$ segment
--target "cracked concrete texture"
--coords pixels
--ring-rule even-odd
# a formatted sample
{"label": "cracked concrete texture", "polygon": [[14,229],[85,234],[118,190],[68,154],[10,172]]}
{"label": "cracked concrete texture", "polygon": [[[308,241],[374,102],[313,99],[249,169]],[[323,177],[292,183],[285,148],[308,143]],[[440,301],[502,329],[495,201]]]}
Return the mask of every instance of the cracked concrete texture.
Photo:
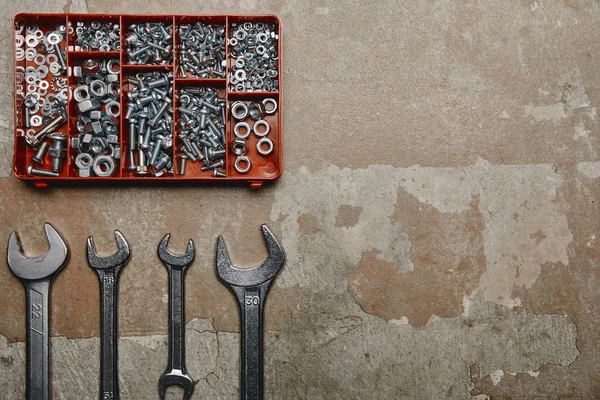
{"label": "cracked concrete texture", "polygon": [[[214,248],[217,234],[225,235],[235,264],[254,266],[266,256],[258,225],[266,221],[282,241],[289,259],[266,301],[265,398],[276,399],[600,399],[600,284],[600,175],[598,106],[600,102],[599,2],[591,0],[493,2],[489,0],[415,2],[251,1],[166,2],[74,0],[4,3],[0,55],[3,65],[12,65],[10,20],[18,12],[186,13],[190,14],[275,13],[283,20],[285,167],[281,181],[255,192],[242,187],[62,187],[39,191],[12,178],[12,97],[0,96],[0,239],[18,229],[28,253],[45,251],[42,223],[49,219],[71,244],[71,261],[55,282],[51,308],[54,399],[97,399],[99,343],[98,282],[84,260],[85,237],[93,234],[100,252],[114,250],[113,229],[122,230],[132,246],[133,260],[122,272],[120,286],[120,376],[122,399],[156,399],[157,381],[167,362],[167,274],[153,252],[164,233],[172,232],[172,250],[182,252],[189,237],[195,240],[199,253],[186,278],[187,364],[191,376],[198,381],[194,398],[234,399],[238,397],[238,314],[233,296],[215,279]],[[24,398],[24,299],[22,287],[6,268],[0,268],[0,383],[3,400]],[[0,91],[12,93],[12,71],[0,75]]]}

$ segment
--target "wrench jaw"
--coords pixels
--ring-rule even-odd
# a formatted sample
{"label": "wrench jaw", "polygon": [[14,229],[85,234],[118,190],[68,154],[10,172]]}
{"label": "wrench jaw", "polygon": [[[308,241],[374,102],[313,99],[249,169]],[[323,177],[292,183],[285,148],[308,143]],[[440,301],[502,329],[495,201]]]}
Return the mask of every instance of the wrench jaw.
{"label": "wrench jaw", "polygon": [[189,240],[187,248],[185,254],[181,255],[172,253],[168,248],[168,244],[170,237],[170,232],[164,236],[159,245],[157,250],[159,257],[163,263],[168,264],[171,268],[176,269],[184,269],[190,265],[191,265],[194,260],[195,256],[195,246],[193,240]]}
{"label": "wrench jaw", "polygon": [[115,235],[118,246],[118,251],[109,256],[100,256],[97,252],[94,241],[92,236],[88,237],[87,244],[87,254],[88,264],[95,269],[107,269],[125,265],[130,261],[131,257],[130,249],[128,244],[121,232],[115,229]]}
{"label": "wrench jaw", "polygon": [[233,266],[230,259],[223,236],[219,236],[217,243],[216,257],[217,271],[220,279],[227,284],[231,286],[240,286],[245,287],[256,286],[271,280],[277,275],[285,263],[285,254],[283,249],[267,225],[263,224],[261,227],[268,252],[268,256],[266,260],[258,266],[250,269],[239,269]]}
{"label": "wrench jaw", "polygon": [[195,384],[193,380],[183,371],[179,370],[170,370],[169,372],[165,372],[161,377],[159,381],[159,391],[160,399],[163,400],[165,399],[167,387],[172,386],[178,386],[184,389],[184,395],[183,399],[188,400],[190,399],[194,390]]}
{"label": "wrench jaw", "polygon": [[9,238],[7,252],[7,261],[11,270],[18,278],[26,280],[37,280],[45,278],[57,272],[67,264],[68,260],[68,248],[61,236],[51,224],[45,223],[44,227],[46,232],[49,246],[49,250],[44,254],[38,257],[28,257],[24,256],[20,238],[17,232],[12,232]]}

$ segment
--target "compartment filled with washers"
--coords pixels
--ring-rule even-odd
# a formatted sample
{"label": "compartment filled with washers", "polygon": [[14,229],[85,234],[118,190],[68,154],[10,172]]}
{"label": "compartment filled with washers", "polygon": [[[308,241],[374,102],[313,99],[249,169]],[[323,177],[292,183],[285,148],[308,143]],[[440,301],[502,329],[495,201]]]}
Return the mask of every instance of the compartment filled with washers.
{"label": "compartment filled with washers", "polygon": [[279,178],[282,172],[281,91],[281,24],[276,16],[179,15],[19,14],[14,18],[15,64],[15,149],[13,170],[17,177],[42,187],[51,182],[67,180],[93,182],[104,180],[147,181],[179,180],[192,182],[229,181],[247,182],[254,187]]}

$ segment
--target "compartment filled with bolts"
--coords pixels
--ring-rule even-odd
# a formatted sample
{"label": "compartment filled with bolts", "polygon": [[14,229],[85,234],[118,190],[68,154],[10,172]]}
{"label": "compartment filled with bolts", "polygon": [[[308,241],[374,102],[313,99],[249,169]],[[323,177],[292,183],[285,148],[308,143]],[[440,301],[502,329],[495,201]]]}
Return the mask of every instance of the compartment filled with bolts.
{"label": "compartment filled with bolts", "polygon": [[119,161],[121,156],[120,145],[120,63],[118,58],[78,58],[74,56],[70,58],[73,64],[70,79],[72,94],[70,106],[71,157],[72,161],[70,165],[73,176],[84,177],[116,177],[120,176]]}
{"label": "compartment filled with bolts", "polygon": [[123,18],[124,36],[123,42],[126,49],[125,55],[126,63],[130,65],[162,65],[164,66],[173,64],[173,17],[135,17],[131,16],[127,18]]}
{"label": "compartment filled with bolts", "polygon": [[[277,180],[282,173],[281,97],[281,24],[276,16],[179,15],[30,14],[18,14],[14,20],[15,60],[15,91],[14,172],[17,177],[42,188],[51,182],[71,180],[84,182],[125,181],[247,182],[253,187],[260,187],[264,182]],[[233,118],[231,112],[242,113],[245,108],[246,116]]]}
{"label": "compartment filled with bolts", "polygon": [[226,168],[227,152],[225,129],[226,113],[226,97],[224,83],[219,86],[198,84],[181,86],[177,86],[176,109],[177,154],[178,176],[191,177],[211,177],[219,179],[228,177]]}
{"label": "compartment filled with bolts", "polygon": [[125,119],[127,134],[125,138],[127,151],[124,155],[126,162],[123,166],[123,175],[141,177],[173,177],[173,108],[172,104],[173,92],[173,74],[171,70],[156,70],[154,71],[133,71],[126,75],[124,85],[126,89],[125,106]]}
{"label": "compartment filled with bolts", "polygon": [[200,19],[182,16],[177,18],[176,71],[176,76],[184,78],[203,78],[224,79],[226,74],[226,55],[225,51],[226,35],[226,27],[225,18],[214,17]]}
{"label": "compartment filled with bolts", "polygon": [[228,145],[230,152],[230,171],[233,176],[267,176],[278,173],[278,166],[280,162],[280,146],[278,113],[279,103],[279,96],[252,94],[241,95],[229,94],[229,124]]}

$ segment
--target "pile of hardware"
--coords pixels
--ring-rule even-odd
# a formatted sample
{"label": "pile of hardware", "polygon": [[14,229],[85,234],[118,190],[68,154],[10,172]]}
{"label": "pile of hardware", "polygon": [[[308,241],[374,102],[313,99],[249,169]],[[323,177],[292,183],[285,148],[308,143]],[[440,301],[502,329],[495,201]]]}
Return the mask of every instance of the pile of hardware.
{"label": "pile of hardware", "polygon": [[[26,131],[19,127],[21,136],[25,137],[27,144],[36,151],[27,169],[27,174],[31,176],[36,175],[54,177],[60,176],[66,157],[67,139],[65,135],[56,131],[66,123],[67,87],[65,54],[60,45],[66,43],[65,37],[66,29],[64,25],[60,25],[45,34],[36,24],[30,23],[25,26],[21,25],[17,28],[15,37],[16,65],[16,101],[18,105],[16,125],[24,127]],[[36,168],[33,163],[43,166],[47,160],[46,155],[50,155],[51,169]],[[35,65],[24,67],[19,63],[24,60]],[[49,137],[50,142],[46,141]]]}
{"label": "pile of hardware", "polygon": [[[120,51],[120,23],[93,21],[86,23],[78,20],[75,24],[75,45],[73,48],[74,51],[101,51],[105,52],[112,51]],[[71,21],[69,24],[69,31],[73,30]],[[70,36],[73,33],[69,32]]]}
{"label": "pile of hardware", "polygon": [[228,41],[230,54],[232,61],[232,71],[229,76],[230,91],[241,92],[277,92],[279,87],[278,76],[278,34],[275,26],[261,22],[246,22],[240,25],[232,24],[231,36]]}
{"label": "pile of hardware", "polygon": [[100,60],[88,59],[81,64],[73,67],[73,75],[78,85],[73,92],[73,98],[77,104],[77,120],[76,125],[78,136],[72,138],[71,147],[78,153],[75,159],[75,164],[80,177],[88,177],[93,176],[104,177],[113,176],[118,165],[116,161],[120,158],[120,145],[119,128],[120,106],[119,100],[120,92],[120,65],[118,59],[104,59]]}
{"label": "pile of hardware", "polygon": [[225,50],[225,26],[221,25],[209,25],[198,22],[192,25],[188,24],[179,26],[178,37],[180,46],[179,53],[179,76],[186,78],[225,78],[225,72],[226,61]]}
{"label": "pile of hardware", "polygon": [[185,174],[187,161],[194,162],[199,161],[203,163],[202,171],[212,171],[212,177],[226,177],[226,167],[225,132],[224,128],[225,122],[225,97],[219,97],[216,89],[209,87],[188,87],[180,90],[180,105],[177,109],[179,118],[180,134],[179,132],[180,150],[184,153],[180,155],[180,176]]}
{"label": "pile of hardware", "polygon": [[[44,255],[34,258],[25,257],[21,251],[18,234],[12,231],[8,241],[7,258],[9,268],[21,281],[25,289],[27,308],[26,371],[27,399],[50,399],[50,308],[49,304],[52,282],[68,261],[68,248],[61,236],[50,224],[46,223],[45,228],[50,248]],[[268,258],[260,265],[251,269],[241,269],[233,267],[222,236],[218,236],[216,253],[216,267],[219,278],[232,292],[238,301],[241,323],[241,399],[263,399],[263,335],[264,305],[270,286],[285,263],[285,255],[282,247],[266,225],[262,225],[261,229],[267,246]],[[120,272],[131,260],[131,249],[125,238],[119,231],[115,231],[118,248],[117,252],[109,256],[98,255],[92,236],[87,239],[87,258],[89,266],[97,273],[100,283],[101,354],[100,377],[100,399],[119,399],[118,350],[118,285]],[[195,244],[190,238],[185,255],[173,254],[168,248],[170,234],[166,234],[161,241],[157,252],[169,275],[169,356],[166,371],[159,377],[158,388],[160,399],[165,399],[167,386],[177,385],[184,389],[184,399],[190,399],[196,382],[187,374],[185,352],[185,275],[195,259]]]}
{"label": "pile of hardware", "polygon": [[[270,131],[270,125],[264,117],[275,114],[277,110],[277,103],[275,99],[271,98],[266,98],[261,102],[252,102],[236,101],[231,106],[231,115],[237,122],[234,127],[234,134],[236,137],[230,145],[231,151],[236,157],[234,167],[237,172],[243,174],[248,173],[252,166],[251,160],[247,155],[247,139],[253,132],[259,139],[256,146],[257,152],[263,156],[268,156],[273,152],[274,146],[273,141],[267,137]],[[246,121],[254,121],[252,126]]]}
{"label": "pile of hardware", "polygon": [[[139,176],[145,176],[149,175],[157,177],[173,173],[172,150],[173,113],[172,100],[173,89],[172,85],[173,73],[156,71],[136,74],[135,78],[127,77],[127,83],[133,86],[127,93],[127,100],[125,118],[128,124],[129,152],[129,158],[128,170]],[[134,154],[137,153],[137,160]]]}
{"label": "pile of hardware", "polygon": [[128,64],[143,65],[168,65],[172,63],[173,55],[173,29],[172,25],[161,22],[148,22],[141,24],[131,24],[129,27],[129,32],[124,42],[127,48],[127,54]]}

